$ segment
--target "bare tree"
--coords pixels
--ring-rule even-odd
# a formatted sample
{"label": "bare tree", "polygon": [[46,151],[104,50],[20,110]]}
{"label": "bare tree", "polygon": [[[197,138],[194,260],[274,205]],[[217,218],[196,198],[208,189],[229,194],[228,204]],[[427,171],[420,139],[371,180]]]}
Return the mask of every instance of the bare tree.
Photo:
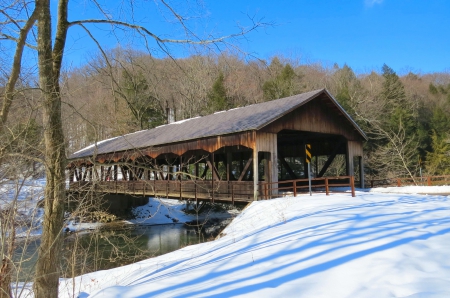
{"label": "bare tree", "polygon": [[[39,86],[42,96],[42,104],[45,148],[44,153],[44,162],[46,170],[45,205],[45,213],[43,225],[43,231],[37,264],[34,286],[34,293],[36,297],[58,297],[59,263],[61,253],[65,192],[66,149],[61,112],[61,91],[60,84],[63,58],[69,28],[79,26],[94,38],[86,26],[90,24],[106,25],[134,31],[139,36],[143,38],[146,44],[150,38],[164,51],[168,52],[167,44],[184,44],[203,45],[224,43],[227,38],[239,36],[257,28],[260,24],[253,23],[249,28],[244,28],[236,34],[218,38],[202,38],[193,33],[189,27],[185,17],[179,14],[166,1],[161,0],[161,5],[170,12],[187,34],[187,39],[169,39],[161,37],[144,26],[134,23],[112,18],[107,9],[97,1],[93,1],[93,5],[103,14],[104,18],[84,20],[69,21],[68,14],[69,0],[58,0],[57,16],[53,16],[50,6],[50,0],[38,0],[30,2],[16,1],[12,3],[2,3],[0,11],[7,21],[1,23],[5,26],[15,27],[20,31],[16,37],[3,33],[2,37],[16,42],[16,53],[11,70],[10,81],[5,89],[2,111],[0,115],[1,124],[0,130],[3,130],[3,126],[8,116],[8,110],[14,99],[14,92],[17,80],[21,72],[22,56],[29,32],[37,21],[37,38],[34,43],[38,54],[38,68]],[[131,11],[135,5],[134,1],[130,1]],[[16,10],[23,13],[15,16]],[[56,27],[51,27],[53,21]]]}

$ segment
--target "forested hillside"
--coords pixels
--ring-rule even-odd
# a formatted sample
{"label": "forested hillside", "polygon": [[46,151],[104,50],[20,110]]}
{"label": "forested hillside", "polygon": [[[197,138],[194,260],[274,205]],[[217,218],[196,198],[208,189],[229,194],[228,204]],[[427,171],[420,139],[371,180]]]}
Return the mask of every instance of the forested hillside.
{"label": "forested hillside", "polygon": [[[83,67],[66,71],[62,79],[64,126],[67,141],[68,155],[96,141],[164,124],[166,120],[166,107],[175,110],[175,119],[179,120],[284,97],[326,87],[369,136],[369,140],[365,145],[366,177],[373,178],[419,176],[419,165],[426,174],[450,174],[450,73],[398,73],[387,65],[362,73],[355,73],[349,65],[327,67],[320,64],[309,64],[297,59],[279,56],[266,61],[256,59],[246,60],[236,54],[224,54],[213,56],[193,56],[182,59],[157,59],[143,53],[128,49],[117,48],[94,57]],[[20,95],[25,99],[14,107],[13,111],[17,117],[12,118],[8,135],[9,150],[31,148],[38,152],[41,130],[39,112],[33,105],[33,91],[28,91]]]}

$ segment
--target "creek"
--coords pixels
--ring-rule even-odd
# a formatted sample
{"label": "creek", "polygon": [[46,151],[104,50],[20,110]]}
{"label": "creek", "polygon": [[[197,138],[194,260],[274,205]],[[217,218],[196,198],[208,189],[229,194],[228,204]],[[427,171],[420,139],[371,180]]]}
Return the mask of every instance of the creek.
{"label": "creek", "polygon": [[[106,226],[96,230],[66,234],[63,247],[63,258],[61,262],[62,277],[67,278],[90,272],[118,267],[174,251],[186,246],[213,240],[232,219],[212,221],[201,228],[193,224],[169,224],[148,226],[136,225],[128,225],[114,228]],[[15,261],[22,260],[16,274],[17,280],[22,282],[31,281],[37,257],[37,250],[39,246],[39,238],[31,241],[18,243],[15,253]]]}

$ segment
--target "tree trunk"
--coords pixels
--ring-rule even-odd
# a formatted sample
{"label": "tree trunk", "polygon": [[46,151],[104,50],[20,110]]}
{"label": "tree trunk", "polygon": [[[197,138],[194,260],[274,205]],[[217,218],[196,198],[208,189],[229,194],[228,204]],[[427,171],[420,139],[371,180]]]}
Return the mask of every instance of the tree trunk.
{"label": "tree trunk", "polygon": [[52,51],[51,21],[50,4],[49,0],[36,0],[36,8],[39,12],[38,19],[38,49],[39,71],[39,81],[43,99],[43,117],[45,152],[46,178],[47,181],[44,194],[45,198],[43,230],[36,268],[34,285],[33,285],[35,297],[57,297],[60,272],[61,249],[63,240],[62,235],[65,194],[65,169],[66,163],[64,138],[61,117],[61,101],[59,85],[59,74],[58,69],[54,69],[55,60],[59,59]]}
{"label": "tree trunk", "polygon": [[7,240],[3,243],[8,243],[6,253],[1,261],[0,274],[0,298],[7,298],[12,297],[11,278],[12,263],[10,258],[12,258],[14,252],[15,242],[15,237],[14,216],[16,215],[10,214],[2,224],[4,226],[10,226],[6,229],[11,234],[7,236],[5,235]]}

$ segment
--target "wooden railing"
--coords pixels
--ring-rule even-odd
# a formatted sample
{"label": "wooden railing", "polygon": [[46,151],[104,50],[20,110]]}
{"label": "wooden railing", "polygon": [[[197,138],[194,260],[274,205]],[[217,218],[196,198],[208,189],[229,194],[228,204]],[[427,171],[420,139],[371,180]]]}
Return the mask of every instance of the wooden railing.
{"label": "wooden railing", "polygon": [[91,191],[116,194],[128,194],[138,196],[157,196],[171,198],[218,201],[230,201],[233,203],[236,201],[252,201],[254,196],[253,187],[253,182],[245,181],[222,181],[200,180],[136,180],[134,181],[114,181],[74,182],[69,185],[69,189],[73,191]]}
{"label": "wooden railing", "polygon": [[366,186],[370,186],[371,188],[375,187],[396,186],[400,187],[403,186],[427,186],[446,185],[450,185],[450,175],[443,175],[439,176],[428,176],[418,177],[410,178],[412,177],[397,178],[377,179],[373,179],[367,180]]}
{"label": "wooden railing", "polygon": [[[293,195],[295,198],[299,192],[305,193],[309,191],[309,184],[308,179],[298,179],[294,180],[291,180],[275,182],[271,183],[263,182],[259,184],[259,191],[261,199],[269,199],[280,196],[285,195]],[[355,187],[354,176],[340,176],[338,177],[327,177],[315,178],[311,179],[311,189],[315,191],[319,191],[324,192],[329,195],[331,187],[350,187],[352,196],[355,197]],[[339,192],[336,188],[332,192]]]}

